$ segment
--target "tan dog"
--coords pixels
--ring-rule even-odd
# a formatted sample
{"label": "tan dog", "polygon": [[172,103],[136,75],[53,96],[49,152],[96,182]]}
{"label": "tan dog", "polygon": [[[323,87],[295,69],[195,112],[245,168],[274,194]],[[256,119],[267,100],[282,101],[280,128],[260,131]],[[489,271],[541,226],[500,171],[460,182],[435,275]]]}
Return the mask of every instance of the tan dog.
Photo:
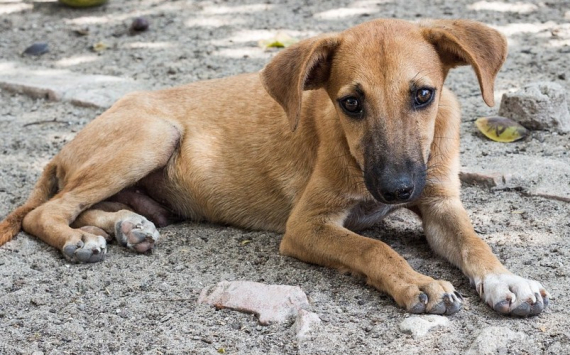
{"label": "tan dog", "polygon": [[511,274],[474,231],[459,198],[458,168],[460,110],[456,97],[442,85],[450,68],[470,64],[476,72],[485,102],[492,106],[494,79],[506,56],[506,41],[497,31],[473,21],[434,21],[417,24],[395,20],[375,20],[338,33],[307,39],[279,53],[260,73],[195,83],[168,90],[130,94],[88,125],[49,163],[27,202],[0,223],[0,245],[11,239],[21,228],[59,249],[70,261],[93,262],[102,260],[106,251],[106,237],[113,234],[120,243],[141,253],[152,248],[159,237],[154,225],[141,214],[161,225],[168,224],[169,212],[181,218],[231,224],[239,227],[285,232],[279,252],[308,262],[363,274],[371,285],[390,294],[399,305],[414,313],[453,314],[461,308],[462,300],[451,284],[415,272],[400,255],[380,241],[358,235],[352,231],[372,225],[400,206],[410,208],[422,218],[425,234],[432,249],[457,266],[468,276],[485,302],[501,313],[522,316],[539,314],[548,304],[548,294],[540,283]]}

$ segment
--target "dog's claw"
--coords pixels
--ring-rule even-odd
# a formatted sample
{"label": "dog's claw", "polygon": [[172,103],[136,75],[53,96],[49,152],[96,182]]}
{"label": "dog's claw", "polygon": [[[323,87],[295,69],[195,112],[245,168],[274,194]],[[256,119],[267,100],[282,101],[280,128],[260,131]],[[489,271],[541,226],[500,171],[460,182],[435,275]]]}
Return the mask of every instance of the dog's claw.
{"label": "dog's claw", "polygon": [[124,219],[116,223],[115,228],[115,236],[118,242],[122,245],[141,253],[151,250],[158,239],[159,239],[160,235],[153,223],[141,216],[136,215]]}
{"label": "dog's claw", "polygon": [[103,261],[107,250],[105,238],[101,236],[88,234],[90,235],[83,235],[81,240],[75,243],[72,243],[65,245],[62,251],[64,256],[71,262],[80,263],[91,263]]}
{"label": "dog's claw", "polygon": [[463,297],[458,291],[454,291],[454,294],[458,300],[463,301]]}

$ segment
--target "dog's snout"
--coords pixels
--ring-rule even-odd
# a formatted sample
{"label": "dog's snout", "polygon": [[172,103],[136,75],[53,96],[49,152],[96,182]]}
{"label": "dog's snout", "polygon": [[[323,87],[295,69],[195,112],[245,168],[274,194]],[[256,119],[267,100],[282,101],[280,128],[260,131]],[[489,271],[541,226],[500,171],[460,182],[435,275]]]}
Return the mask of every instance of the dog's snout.
{"label": "dog's snout", "polygon": [[392,203],[397,202],[404,202],[408,201],[412,197],[414,190],[414,185],[411,181],[407,181],[403,183],[402,182],[399,186],[395,186],[391,188],[381,190],[382,197],[388,202]]}
{"label": "dog's snout", "polygon": [[392,204],[406,203],[411,202],[419,197],[425,185],[426,179],[425,164],[409,161],[404,164],[381,164],[373,165],[365,171],[365,181],[368,191],[373,195],[375,199],[383,203]]}

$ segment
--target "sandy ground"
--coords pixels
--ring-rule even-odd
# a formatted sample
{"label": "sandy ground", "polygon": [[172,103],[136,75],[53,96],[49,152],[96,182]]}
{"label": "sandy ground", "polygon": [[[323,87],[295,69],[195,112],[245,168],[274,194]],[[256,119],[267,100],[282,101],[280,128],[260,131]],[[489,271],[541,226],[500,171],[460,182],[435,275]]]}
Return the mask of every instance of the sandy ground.
{"label": "sandy ground", "polygon": [[[550,308],[538,317],[521,319],[499,316],[481,302],[462,273],[430,252],[417,219],[401,212],[363,234],[389,243],[418,270],[433,277],[448,279],[466,298],[466,307],[450,318],[450,326],[433,330],[419,340],[400,332],[398,326],[408,316],[390,298],[365,285],[364,280],[278,255],[279,235],[188,222],[161,229],[163,238],[152,255],[138,255],[111,244],[105,262],[92,265],[71,265],[55,250],[23,232],[0,249],[0,354],[217,354],[223,351],[230,354],[461,354],[471,347],[482,328],[497,327],[497,336],[512,331],[521,334],[492,351],[498,354],[570,354],[570,312],[568,308],[570,249],[570,204],[526,195],[515,189],[492,190],[464,185],[462,196],[476,229],[511,270],[523,276],[540,280],[554,296]],[[259,70],[273,54],[258,48],[257,41],[281,31],[300,38],[341,29],[379,16],[414,20],[420,18],[472,18],[492,25],[508,34],[511,54],[496,82],[497,95],[534,81],[549,80],[569,88],[570,1],[554,0],[546,2],[442,0],[427,2],[419,0],[395,1],[314,1],[290,0],[277,3],[252,1],[112,1],[104,7],[85,10],[66,9],[53,2],[0,1],[0,61],[133,78],[155,88]],[[75,107],[68,103],[43,101],[0,90],[0,219],[24,201],[45,163],[88,122],[102,112],[98,109]],[[310,340],[298,343],[289,323],[261,327],[252,315],[195,304],[201,288],[222,280],[249,280],[275,284],[299,285],[309,296],[313,309],[324,322]],[[490,142],[475,131],[474,118],[498,111],[484,106],[474,74],[468,67],[452,71],[447,83],[458,94],[463,106],[462,164],[482,168],[492,159],[525,164],[524,169],[534,173],[532,162],[550,159],[569,164],[570,137],[539,131],[522,142],[506,145]],[[131,20],[141,14],[151,20],[150,30],[134,37],[125,33]],[[52,51],[38,58],[19,55],[30,43],[48,40]],[[88,48],[96,42],[105,42],[110,48],[98,54]],[[552,191],[569,184],[570,177],[552,182]],[[89,27],[88,36],[78,36],[73,29]],[[38,121],[55,119],[60,122],[26,125]],[[538,171],[546,177],[554,172]]]}

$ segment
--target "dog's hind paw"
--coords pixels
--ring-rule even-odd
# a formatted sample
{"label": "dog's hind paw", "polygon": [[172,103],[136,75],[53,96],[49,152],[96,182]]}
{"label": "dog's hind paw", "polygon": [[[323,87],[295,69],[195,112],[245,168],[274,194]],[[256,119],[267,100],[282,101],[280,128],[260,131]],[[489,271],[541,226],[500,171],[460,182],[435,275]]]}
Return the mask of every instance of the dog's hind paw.
{"label": "dog's hind paw", "polygon": [[134,215],[119,221],[115,224],[115,236],[117,241],[122,245],[141,253],[151,250],[160,237],[160,235],[154,224],[142,216],[134,214]]}
{"label": "dog's hind paw", "polygon": [[101,235],[87,234],[88,233],[82,235],[81,240],[66,243],[62,250],[63,255],[71,262],[80,263],[92,263],[104,260],[107,251],[105,238]]}
{"label": "dog's hind paw", "polygon": [[526,279],[516,275],[510,274],[491,274],[486,276],[483,280],[475,280],[475,284],[478,292],[482,299],[492,308],[496,311],[502,314],[517,316],[522,317],[538,315],[548,306],[550,295],[542,285],[537,281]]}

